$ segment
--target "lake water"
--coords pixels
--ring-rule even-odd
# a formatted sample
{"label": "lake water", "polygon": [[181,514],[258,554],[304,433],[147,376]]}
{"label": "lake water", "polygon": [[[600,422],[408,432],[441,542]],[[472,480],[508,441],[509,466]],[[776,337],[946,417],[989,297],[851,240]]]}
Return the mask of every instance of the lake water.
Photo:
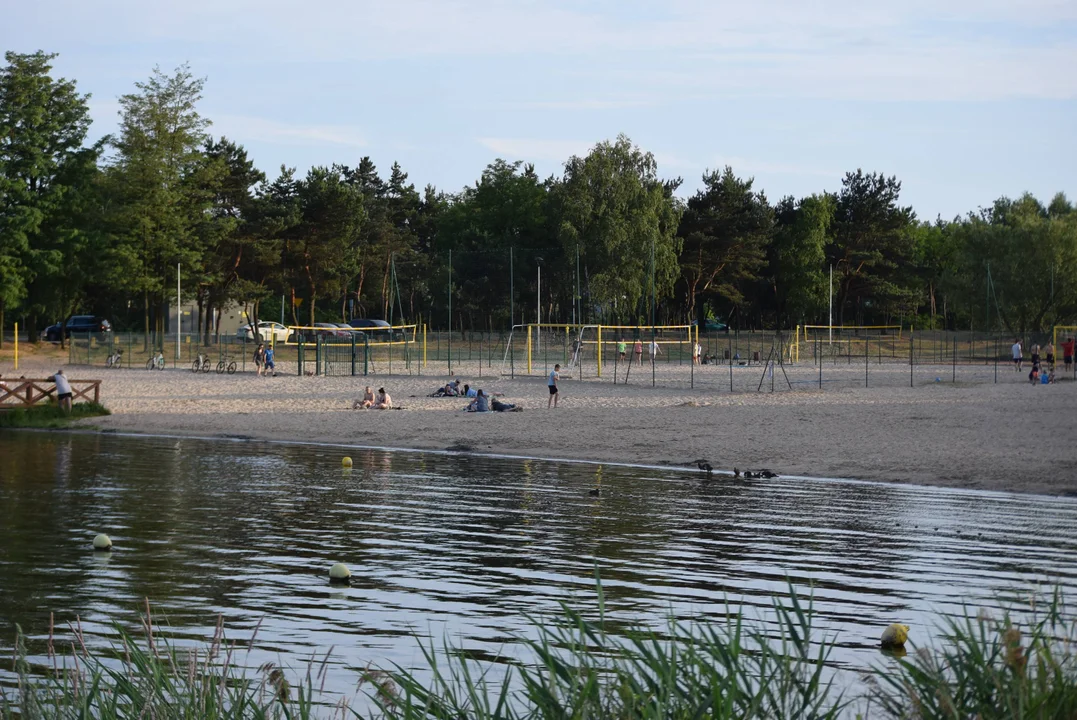
{"label": "lake water", "polygon": [[[994,605],[1000,593],[1059,584],[1077,588],[1077,501],[1066,499],[838,481],[791,479],[704,482],[696,473],[662,469],[276,444],[85,434],[0,432],[0,657],[8,656],[17,624],[40,642],[53,612],[59,626],[79,616],[91,643],[106,644],[116,620],[136,631],[144,597],[179,643],[211,637],[217,616],[223,614],[230,639],[245,639],[259,623],[256,650],[242,660],[255,667],[266,659],[299,669],[331,648],[328,690],[352,696],[358,671],[369,663],[417,665],[421,657],[413,633],[449,639],[480,657],[494,655],[529,630],[523,615],[552,611],[562,599],[582,608],[593,607],[596,563],[612,618],[661,625],[668,611],[687,619],[720,620],[731,606],[766,619],[773,597],[786,591],[787,581],[806,591],[813,586],[820,630],[838,632],[835,665],[850,670],[888,661],[875,648],[883,626],[906,621],[917,644],[931,641],[935,614]],[[335,561],[347,562],[356,578],[351,587],[329,586],[326,570]],[[91,552],[92,537],[107,531],[116,547],[106,558]],[[347,453],[356,461],[352,472],[341,471],[340,458]]]}

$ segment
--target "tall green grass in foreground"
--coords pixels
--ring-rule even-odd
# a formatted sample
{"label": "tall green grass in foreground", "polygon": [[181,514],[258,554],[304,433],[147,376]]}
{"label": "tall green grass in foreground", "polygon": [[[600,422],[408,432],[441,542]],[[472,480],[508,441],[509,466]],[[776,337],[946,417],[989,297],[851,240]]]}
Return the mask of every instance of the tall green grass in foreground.
{"label": "tall green grass in foreground", "polygon": [[268,663],[255,670],[237,666],[237,645],[226,643],[221,625],[212,641],[199,649],[178,649],[160,639],[147,611],[142,639],[122,633],[109,652],[88,651],[76,626],[68,652],[58,655],[49,641],[49,668],[31,669],[20,637],[14,666],[19,683],[0,697],[1,718],[244,718],[381,717],[389,719],[534,718],[538,720],[600,718],[833,718],[837,717],[1022,719],[1077,718],[1077,669],[1074,622],[1063,617],[1061,596],[1054,594],[1042,607],[1022,612],[1022,625],[1007,614],[998,619],[985,615],[942,620],[943,644],[937,648],[920,648],[872,670],[863,696],[848,697],[828,681],[832,641],[812,639],[813,612],[792,591],[775,604],[777,624],[744,623],[738,615],[712,626],[669,621],[661,635],[641,628],[614,633],[604,618],[599,587],[599,605],[593,620],[566,606],[556,618],[535,623],[536,639],[524,641],[515,659],[494,665],[469,660],[465,651],[424,642],[425,668],[366,669],[357,680],[358,698],[344,698],[336,704],[315,704],[325,679],[326,661],[311,661],[299,676]]}
{"label": "tall green grass in foreground", "polygon": [[73,404],[70,415],[64,412],[54,400],[47,404],[37,405],[27,408],[19,408],[0,411],[0,428],[60,428],[65,427],[72,421],[86,418],[110,415],[110,411],[101,404],[94,402],[82,402]]}

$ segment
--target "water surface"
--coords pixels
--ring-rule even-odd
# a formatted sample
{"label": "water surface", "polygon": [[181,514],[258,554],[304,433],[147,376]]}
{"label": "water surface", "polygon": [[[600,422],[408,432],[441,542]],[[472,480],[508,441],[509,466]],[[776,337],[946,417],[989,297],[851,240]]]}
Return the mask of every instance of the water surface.
{"label": "water surface", "polygon": [[[913,625],[913,640],[929,642],[935,614],[994,604],[998,593],[1057,583],[1077,587],[1077,502],[1068,499],[853,482],[789,479],[706,482],[694,473],[613,466],[259,443],[58,433],[0,432],[0,651],[10,650],[16,623],[38,640],[47,633],[50,612],[60,625],[79,617],[91,643],[107,643],[115,620],[136,630],[144,597],[179,642],[207,639],[222,614],[231,638],[246,639],[260,625],[250,666],[269,660],[297,668],[329,651],[329,690],[352,695],[357,672],[369,663],[415,665],[421,657],[412,633],[448,638],[481,657],[508,650],[519,635],[530,633],[524,616],[554,611],[560,601],[593,608],[595,568],[601,573],[608,611],[616,621],[643,621],[659,626],[668,611],[686,619],[721,620],[730,607],[766,618],[773,599],[791,583],[813,595],[821,630],[838,633],[835,664],[851,670],[884,661],[875,646],[881,629],[894,620]],[[328,586],[326,569],[337,560],[350,564],[356,580],[351,587]],[[106,531],[117,547],[108,557],[91,552],[91,539]],[[356,460],[352,472],[342,471],[339,458],[346,453]]]}

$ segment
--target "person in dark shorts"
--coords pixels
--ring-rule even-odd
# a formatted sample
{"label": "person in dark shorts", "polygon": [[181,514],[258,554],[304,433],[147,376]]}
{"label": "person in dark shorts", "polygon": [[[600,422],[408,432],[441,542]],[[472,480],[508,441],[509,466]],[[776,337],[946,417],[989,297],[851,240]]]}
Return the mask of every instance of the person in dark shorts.
{"label": "person in dark shorts", "polygon": [[625,361],[627,353],[627,345],[625,340],[623,337],[617,342],[617,347],[618,357],[619,361]]}
{"label": "person in dark shorts", "polygon": [[1055,349],[1053,343],[1049,342],[1044,349],[1044,357],[1048,370],[1053,373],[1055,366]]}
{"label": "person in dark shorts", "polygon": [[560,365],[556,363],[554,369],[549,373],[548,380],[549,395],[548,408],[552,407],[556,408],[558,403],[559,395],[559,390],[558,386]]}
{"label": "person in dark shorts", "polygon": [[1074,355],[1075,339],[1072,337],[1067,340],[1063,341],[1062,345],[1063,351],[1063,358],[1066,372],[1069,371],[1074,360]]}
{"label": "person in dark shorts", "polygon": [[56,388],[57,394],[57,400],[62,410],[66,413],[70,413],[72,408],[72,390],[62,368],[52,378]]}
{"label": "person in dark shorts", "polygon": [[267,375],[271,372],[272,376],[276,377],[274,357],[274,349],[272,345],[265,348],[264,357],[264,369]]}

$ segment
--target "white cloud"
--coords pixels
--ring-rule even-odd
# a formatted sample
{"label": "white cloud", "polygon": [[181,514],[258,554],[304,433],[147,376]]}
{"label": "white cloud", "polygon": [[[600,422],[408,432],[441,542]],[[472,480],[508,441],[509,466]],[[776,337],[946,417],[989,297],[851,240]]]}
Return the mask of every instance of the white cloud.
{"label": "white cloud", "polygon": [[760,174],[821,177],[833,179],[843,177],[843,172],[831,169],[789,163],[739,157],[718,157],[713,169],[723,168],[729,165],[738,176]]}
{"label": "white cloud", "polygon": [[555,140],[551,139],[523,138],[512,139],[506,138],[479,138],[478,142],[485,147],[501,156],[511,159],[517,159],[535,161],[551,161],[559,163],[566,162],[572,155],[583,156],[593,147],[595,143],[573,140]]}
{"label": "white cloud", "polygon": [[211,131],[216,136],[222,135],[245,142],[256,141],[273,144],[322,145],[335,145],[351,147],[364,147],[368,144],[361,131],[354,126],[338,125],[296,124],[285,123],[261,118],[236,115],[211,115],[214,119]]}

